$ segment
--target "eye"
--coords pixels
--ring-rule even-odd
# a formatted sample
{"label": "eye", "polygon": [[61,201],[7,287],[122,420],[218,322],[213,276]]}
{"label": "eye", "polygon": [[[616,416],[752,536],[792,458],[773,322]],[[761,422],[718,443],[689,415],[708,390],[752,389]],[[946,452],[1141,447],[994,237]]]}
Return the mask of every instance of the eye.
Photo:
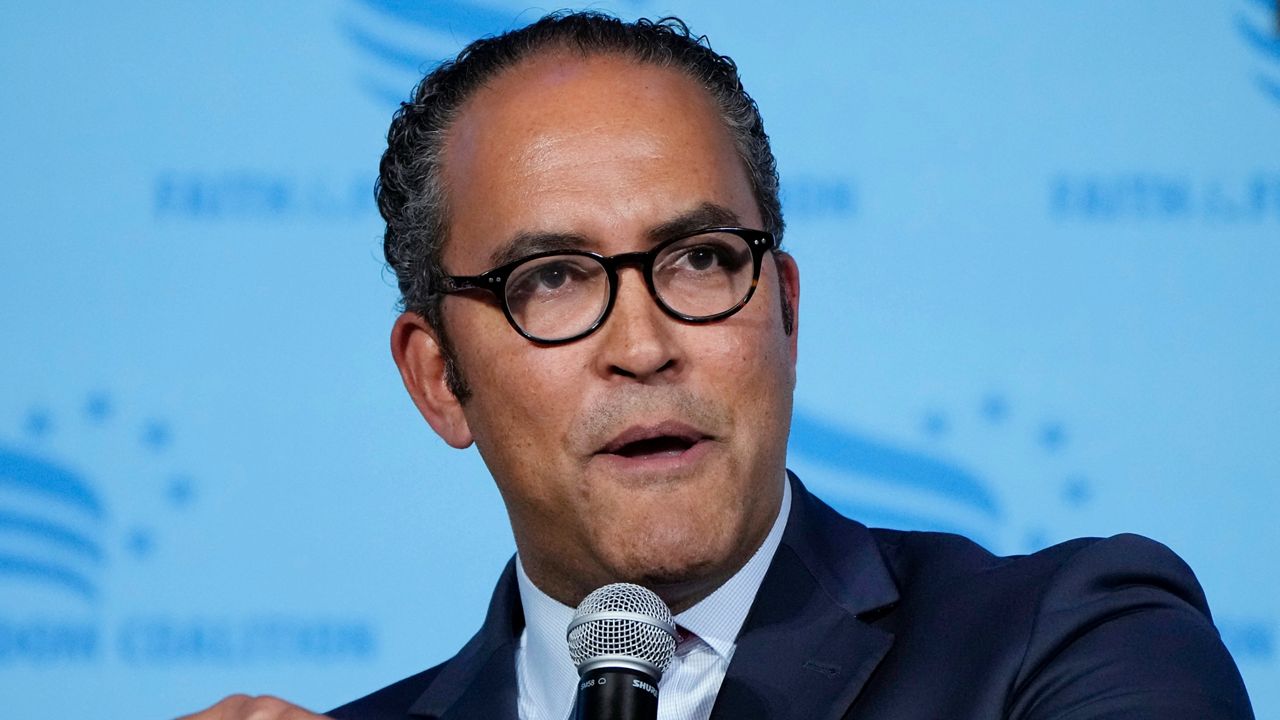
{"label": "eye", "polygon": [[685,254],[684,260],[692,269],[702,271],[706,270],[716,264],[721,264],[720,257],[714,249],[706,246],[690,248]]}
{"label": "eye", "polygon": [[689,272],[701,274],[726,272],[734,273],[750,261],[750,251],[740,239],[732,236],[722,238],[714,236],[703,236],[686,245],[678,245],[670,248],[668,256],[659,261],[659,269],[670,272]]}
{"label": "eye", "polygon": [[568,279],[568,273],[565,267],[561,265],[548,265],[537,269],[533,274],[536,278],[536,282],[542,287],[548,289],[555,289],[561,287]]}
{"label": "eye", "polygon": [[604,270],[592,259],[579,256],[554,256],[532,260],[517,268],[507,282],[507,297],[510,304],[517,306],[530,302],[547,302],[575,295],[589,286],[593,285],[592,280]]}

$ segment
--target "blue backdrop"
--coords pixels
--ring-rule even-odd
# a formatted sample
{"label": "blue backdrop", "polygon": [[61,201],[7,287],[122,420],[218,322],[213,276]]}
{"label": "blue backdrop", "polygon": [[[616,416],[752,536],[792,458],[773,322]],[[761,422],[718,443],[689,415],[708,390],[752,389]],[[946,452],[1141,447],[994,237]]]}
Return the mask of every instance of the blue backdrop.
{"label": "blue backdrop", "polygon": [[[380,261],[380,225],[370,193],[390,114],[424,69],[473,37],[526,23],[548,9],[513,0],[329,0],[325,2],[5,3],[0,18],[0,474],[0,716],[162,718],[203,706],[232,691],[273,692],[321,710],[448,657],[477,627],[493,581],[513,547],[499,498],[475,452],[453,452],[436,439],[405,396],[387,350],[396,292]],[[782,171],[789,246],[802,267],[801,362],[791,466],[827,500],[869,524],[959,530],[1004,553],[1026,551],[1072,536],[1137,531],[1167,542],[1196,568],[1262,718],[1280,718],[1280,660],[1277,656],[1280,379],[1280,11],[1273,0],[790,3],[621,0],[593,4],[629,17],[677,12],[737,60],[765,115]]]}

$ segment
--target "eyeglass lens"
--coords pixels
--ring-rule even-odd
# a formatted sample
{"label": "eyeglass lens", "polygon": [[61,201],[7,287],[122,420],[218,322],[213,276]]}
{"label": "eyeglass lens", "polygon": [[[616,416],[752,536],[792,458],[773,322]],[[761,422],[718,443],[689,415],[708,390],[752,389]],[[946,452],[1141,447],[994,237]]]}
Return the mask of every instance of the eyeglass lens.
{"label": "eyeglass lens", "polygon": [[[611,291],[609,274],[598,259],[583,255],[555,255],[533,259],[516,267],[507,279],[505,300],[512,319],[529,335],[547,341],[555,341],[580,335],[597,323],[608,308]],[[730,310],[747,296],[754,278],[754,263],[751,249],[746,239],[731,233],[705,233],[682,239],[664,247],[653,259],[652,278],[657,300],[672,312],[690,319],[708,318]]]}

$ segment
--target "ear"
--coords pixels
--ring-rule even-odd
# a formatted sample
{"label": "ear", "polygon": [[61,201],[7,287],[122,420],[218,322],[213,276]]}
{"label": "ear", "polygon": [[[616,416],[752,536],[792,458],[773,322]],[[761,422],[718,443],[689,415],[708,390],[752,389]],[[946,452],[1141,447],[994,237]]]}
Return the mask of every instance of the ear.
{"label": "ear", "polygon": [[461,449],[472,445],[473,437],[459,401],[448,387],[446,380],[444,353],[433,330],[423,317],[413,312],[404,312],[397,319],[391,332],[391,351],[405,386],[419,411],[437,434],[450,446]]}
{"label": "ear", "polygon": [[784,316],[784,327],[787,322],[786,316],[789,310],[790,320],[790,330],[789,337],[792,362],[796,362],[798,354],[800,280],[798,266],[793,256],[785,252],[775,252],[774,256],[778,273],[779,287]]}

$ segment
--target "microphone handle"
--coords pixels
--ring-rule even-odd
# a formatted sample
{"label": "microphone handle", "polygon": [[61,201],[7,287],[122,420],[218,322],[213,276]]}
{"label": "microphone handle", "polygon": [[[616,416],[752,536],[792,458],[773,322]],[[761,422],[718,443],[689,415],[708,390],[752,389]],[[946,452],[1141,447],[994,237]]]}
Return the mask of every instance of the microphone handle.
{"label": "microphone handle", "polygon": [[580,675],[574,716],[574,720],[656,720],[658,701],[657,680],[647,674],[634,669],[618,667],[599,667]]}

